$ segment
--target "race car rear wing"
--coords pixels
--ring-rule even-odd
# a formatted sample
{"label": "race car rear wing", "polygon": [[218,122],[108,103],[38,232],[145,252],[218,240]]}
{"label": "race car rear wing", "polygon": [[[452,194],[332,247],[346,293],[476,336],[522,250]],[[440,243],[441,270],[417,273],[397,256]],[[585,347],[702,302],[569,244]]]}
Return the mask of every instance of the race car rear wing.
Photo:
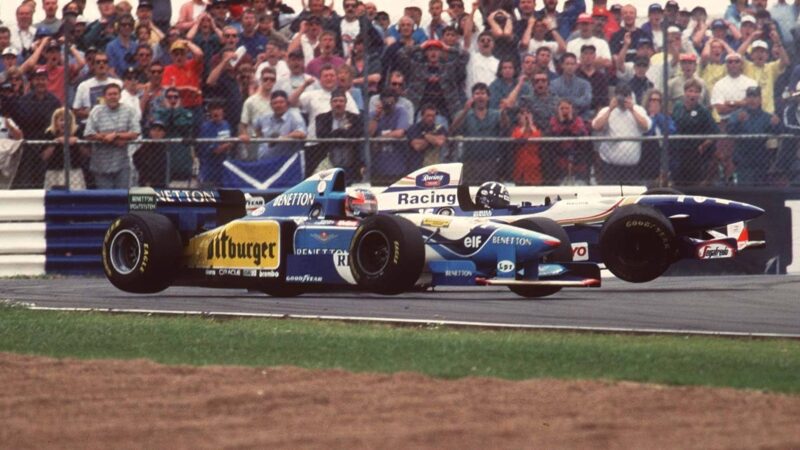
{"label": "race car rear wing", "polygon": [[179,228],[186,229],[180,223],[198,223],[198,218],[191,211],[198,213],[204,212],[208,213],[211,207],[214,211],[216,225],[220,225],[245,216],[249,210],[264,204],[263,198],[249,196],[239,190],[229,189],[208,190],[194,189],[167,189],[144,187],[129,189],[128,198],[128,211],[145,211],[158,212],[168,216],[176,214]]}

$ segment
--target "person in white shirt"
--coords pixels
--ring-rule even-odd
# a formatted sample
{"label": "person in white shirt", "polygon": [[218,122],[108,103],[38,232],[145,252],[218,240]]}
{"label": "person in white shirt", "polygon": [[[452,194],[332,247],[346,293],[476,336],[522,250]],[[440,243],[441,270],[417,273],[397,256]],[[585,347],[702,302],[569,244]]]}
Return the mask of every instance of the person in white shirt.
{"label": "person in white shirt", "polygon": [[597,37],[593,35],[594,20],[591,14],[583,13],[578,16],[577,23],[579,35],[567,42],[566,52],[581,55],[581,48],[586,45],[593,45],[596,50],[596,63],[597,67],[606,68],[611,67],[612,63],[611,54],[608,44],[605,40]]}
{"label": "person in white shirt", "polygon": [[288,93],[291,93],[309,81],[309,86],[304,90],[308,91],[319,88],[318,84],[313,76],[305,73],[305,61],[302,51],[297,50],[288,54],[287,61],[288,73],[284,73],[282,76],[278,76],[274,90],[282,90]]}
{"label": "person in white shirt", "polygon": [[722,121],[726,121],[731,113],[745,105],[745,93],[747,88],[758,85],[756,81],[744,75],[743,74],[743,58],[737,53],[730,53],[725,57],[727,75],[715,83],[711,90],[711,104],[719,116]]}
{"label": "person in white shirt", "polygon": [[106,85],[111,84],[115,84],[121,88],[123,83],[118,79],[114,78],[108,76],[109,62],[107,55],[102,52],[98,52],[95,57],[93,64],[93,70],[94,76],[82,82],[78,85],[72,107],[79,121],[84,121],[88,118],[91,108],[101,103]]}
{"label": "person in white shirt", "polygon": [[16,13],[17,23],[9,26],[11,34],[11,46],[16,50],[18,54],[29,55],[33,48],[33,41],[35,36],[36,30],[32,23],[34,10],[28,3],[24,3],[17,8]]}
{"label": "person in white shirt", "polygon": [[[624,84],[617,87],[615,94],[608,106],[600,110],[592,122],[592,127],[594,131],[604,136],[613,137],[638,137],[643,135],[651,128],[651,121],[645,109],[635,103],[630,87]],[[599,181],[604,184],[637,183],[641,181],[638,167],[641,157],[641,141],[603,141],[598,146],[598,152],[600,159]]]}
{"label": "person in white shirt", "polygon": [[469,59],[466,68],[466,75],[465,90],[467,98],[471,97],[471,90],[472,86],[479,82],[489,85],[496,79],[499,61],[492,53],[494,46],[494,39],[489,31],[483,31],[478,38],[477,52],[474,51],[470,52]]}
{"label": "person in white shirt", "polygon": [[256,80],[260,80],[262,72],[267,67],[274,69],[277,79],[282,79],[291,75],[287,62],[282,58],[283,54],[283,50],[279,43],[271,40],[266,43],[264,54],[264,61],[258,65],[255,72]]}

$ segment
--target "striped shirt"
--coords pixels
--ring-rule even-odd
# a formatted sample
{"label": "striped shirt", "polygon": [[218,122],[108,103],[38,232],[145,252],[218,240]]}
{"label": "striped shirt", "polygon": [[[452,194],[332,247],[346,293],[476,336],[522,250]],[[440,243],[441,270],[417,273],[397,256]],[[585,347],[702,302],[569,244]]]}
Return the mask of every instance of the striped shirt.
{"label": "striped shirt", "polygon": [[[132,107],[121,103],[116,109],[112,109],[103,103],[96,106],[92,109],[88,118],[85,130],[85,137],[100,133],[121,132],[134,132],[140,135],[141,131],[136,112]],[[120,147],[112,144],[94,143],[90,163],[90,171],[98,173],[116,173],[123,169],[129,162],[127,147]]]}

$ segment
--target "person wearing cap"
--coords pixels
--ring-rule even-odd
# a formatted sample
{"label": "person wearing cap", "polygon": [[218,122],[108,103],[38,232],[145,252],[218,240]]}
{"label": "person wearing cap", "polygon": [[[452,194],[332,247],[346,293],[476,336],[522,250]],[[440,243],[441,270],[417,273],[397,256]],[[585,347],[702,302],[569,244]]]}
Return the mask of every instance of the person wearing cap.
{"label": "person wearing cap", "polygon": [[115,32],[114,25],[117,13],[114,4],[113,0],[97,0],[97,7],[100,13],[100,17],[88,25],[84,39],[87,45],[92,45],[100,49],[105,49],[108,43],[114,39]]}
{"label": "person wearing cap", "polygon": [[122,76],[123,86],[120,102],[129,106],[137,113],[137,120],[141,122],[142,115],[141,106],[141,98],[144,92],[139,87],[139,73],[134,67],[129,67]]}
{"label": "person wearing cap", "polygon": [[669,25],[673,25],[677,26],[679,11],[679,5],[677,1],[673,0],[669,0],[665,3],[664,12],[664,19]]}
{"label": "person wearing cap", "polygon": [[680,54],[679,60],[680,68],[680,74],[670,80],[668,86],[668,110],[671,111],[675,103],[683,98],[685,91],[685,85],[691,80],[695,80],[700,85],[701,91],[700,104],[706,108],[709,104],[709,94],[704,81],[697,73],[697,59],[696,55],[689,53]]}
{"label": "person wearing cap", "polygon": [[605,69],[611,67],[612,62],[611,57],[611,53],[608,44],[604,39],[594,36],[594,32],[593,28],[594,20],[591,15],[584,13],[579,16],[577,20],[579,35],[567,42],[566,52],[577,55],[581,55],[581,49],[585,46],[590,46],[594,47],[596,56],[595,63],[598,67]]}
{"label": "person wearing cap", "polygon": [[[31,90],[16,101],[12,116],[15,122],[19,125],[25,139],[32,140],[41,140],[45,138],[45,132],[50,122],[53,112],[61,106],[57,98],[47,90],[47,72],[43,69],[38,69],[31,74]],[[16,189],[41,189],[44,181],[45,167],[42,157],[44,147],[37,145],[25,144],[20,162],[12,187]]]}
{"label": "person wearing cap", "polygon": [[[63,105],[64,97],[65,68],[61,51],[61,47],[56,40],[48,36],[40,40],[33,53],[20,67],[23,73],[28,73],[34,70],[45,69],[47,76],[47,89],[56,96]],[[85,64],[84,58],[74,45],[70,45],[70,52],[74,59],[74,63],[69,65],[70,71],[70,79],[75,79],[78,75]],[[43,55],[45,59],[45,65],[39,65],[38,62]]]}
{"label": "person wearing cap", "polygon": [[[668,80],[676,75],[679,63],[679,58],[681,53],[695,53],[691,44],[684,46],[681,30],[675,26],[669,26],[667,30],[667,50],[668,58],[666,63],[667,65]],[[650,68],[648,72],[648,78],[652,80],[656,87],[663,86],[663,74],[664,56],[663,52],[656,52],[651,58]]]}
{"label": "person wearing cap", "polygon": [[773,94],[776,82],[790,64],[789,56],[782,44],[777,32],[773,31],[771,36],[772,52],[779,54],[779,60],[770,61],[770,47],[766,41],[759,39],[754,39],[754,34],[745,40],[738,53],[744,57],[745,47],[749,47],[750,61],[743,57],[744,71],[745,75],[757,81],[761,89],[763,103],[762,108],[768,113],[775,113],[775,99]]}
{"label": "person wearing cap", "polygon": [[676,25],[684,32],[684,36],[688,38],[686,34],[690,24],[692,16],[690,11],[686,8],[682,8],[679,12],[677,18]]}
{"label": "person wearing cap", "polygon": [[[347,91],[338,87],[332,91],[330,102],[331,110],[316,117],[315,122],[318,137],[323,139],[332,138],[363,138],[364,126],[360,115],[347,111]],[[359,170],[362,165],[361,156],[361,145],[357,142],[328,142],[319,144],[327,156],[325,160],[317,167],[317,171],[327,168],[339,167],[345,169],[345,180],[349,183],[356,182],[362,178]]]}
{"label": "person wearing cap", "polygon": [[[210,142],[198,144],[197,157],[199,161],[199,180],[202,188],[208,188],[221,187],[223,178],[223,164],[234,147],[234,143],[230,142],[215,143]],[[201,125],[197,138],[206,139],[228,139],[232,137],[232,130],[230,125],[225,119],[225,109],[222,101],[211,101],[207,106],[208,117]]]}
{"label": "person wearing cap", "polygon": [[[761,185],[768,182],[768,170],[775,155],[774,149],[768,148],[768,139],[764,138],[750,138],[734,140],[733,161],[736,167],[736,182],[741,185]],[[752,86],[746,89],[743,106],[731,114],[726,131],[733,135],[766,134],[778,134],[781,130],[781,121],[776,115],[768,113],[762,109],[762,89],[757,86]]]}
{"label": "person wearing cap", "polygon": [[636,7],[629,4],[620,8],[621,21],[619,31],[613,34],[608,42],[611,52],[614,56],[616,66],[618,71],[621,65],[625,63],[633,63],[633,59],[636,57],[637,51],[641,42],[646,39],[650,44],[651,49],[653,46],[653,42],[644,31],[636,26]]}
{"label": "person wearing cap", "polygon": [[647,62],[646,67],[649,69],[651,57],[655,54],[652,42],[648,37],[642,36],[636,43],[632,60],[627,62],[627,56],[630,52],[629,48],[633,41],[630,33],[624,40],[623,46],[615,57],[616,71],[616,77],[623,81],[627,81],[634,77],[636,72],[636,62],[646,58]]}
{"label": "person wearing cap", "polygon": [[584,45],[581,49],[579,64],[577,75],[588,82],[591,86],[592,98],[590,106],[590,112],[586,114],[593,116],[599,109],[607,105],[609,100],[609,87],[611,82],[610,77],[607,72],[597,65],[595,48],[591,45]]}
{"label": "person wearing cap", "polygon": [[589,82],[577,76],[577,56],[567,51],[561,58],[562,75],[550,82],[550,91],[557,97],[568,98],[572,103],[576,113],[586,118],[590,117],[590,110],[592,102],[592,88]]}
{"label": "person wearing cap", "polygon": [[310,16],[302,22],[299,29],[292,38],[286,52],[290,54],[296,51],[302,52],[304,59],[304,67],[314,58],[315,50],[319,43],[319,39],[322,32],[322,22],[320,18],[316,16]]}
{"label": "person wearing cap", "polygon": [[[603,136],[616,137],[633,137],[642,136],[650,130],[652,122],[646,110],[641,106],[634,103],[632,92],[627,85],[623,84],[617,87],[615,94],[608,106],[600,110],[597,115],[592,121],[592,129]],[[639,167],[642,146],[640,141],[603,141],[597,147],[599,156],[598,181],[604,184],[637,183],[641,182]]]}
{"label": "person wearing cap", "polygon": [[[711,159],[714,140],[710,139],[703,140],[673,139],[670,146],[670,162],[671,178],[676,185],[693,185],[702,183],[708,172],[708,164]],[[709,109],[701,103],[703,85],[696,79],[690,79],[683,84],[684,93],[675,103],[671,113],[676,129],[676,135],[713,135],[719,133],[719,129]]]}
{"label": "person wearing cap", "polygon": [[14,48],[9,46],[4,49],[0,53],[0,61],[2,61],[2,64],[0,64],[0,74],[6,74],[9,69],[15,68],[19,69],[18,60],[18,53]]}
{"label": "person wearing cap", "polygon": [[[138,175],[138,186],[158,188],[161,187],[166,187],[165,170],[167,163],[168,144],[161,142],[149,142],[140,145],[139,149],[133,155],[133,163]],[[153,120],[146,123],[147,138],[154,140],[162,140],[166,138],[166,125],[162,122],[157,120]]]}
{"label": "person wearing cap", "polygon": [[[273,89],[278,90],[282,90],[286,92],[293,92],[310,80],[311,85],[306,89],[309,90],[320,88],[315,78],[305,72],[305,57],[300,49],[290,53],[286,57],[286,65],[288,69],[288,73],[284,73],[283,76],[278,77],[275,85]],[[276,75],[278,70],[276,67]]]}
{"label": "person wearing cap", "polygon": [[[149,0],[140,0],[136,10],[136,25],[137,35],[140,27],[144,27],[149,30],[149,39],[145,42],[152,46],[156,45],[165,37],[164,33],[156,24],[153,20],[153,3]],[[138,40],[142,43],[141,39]]]}
{"label": "person wearing cap", "polygon": [[648,8],[648,21],[640,27],[646,34],[654,44],[654,48],[658,53],[663,48],[664,42],[663,43],[662,23],[664,16],[662,6],[658,3],[651,3]]}
{"label": "person wearing cap", "polygon": [[[305,139],[308,133],[305,122],[297,110],[289,108],[288,95],[283,91],[273,91],[271,95],[271,106],[272,112],[261,116],[255,123],[255,132],[257,138],[278,138],[300,140]],[[286,157],[292,155],[303,147],[301,143],[284,143],[272,142],[261,144],[258,151],[259,159],[271,157]]]}
{"label": "person wearing cap", "polygon": [[63,21],[57,17],[58,9],[58,0],[42,0],[42,8],[45,14],[45,18],[35,25],[38,34],[49,36],[57,33],[60,29]]}
{"label": "person wearing cap", "polygon": [[[201,81],[204,65],[204,53],[200,48],[190,41],[183,39],[177,39],[169,48],[173,63],[164,68],[161,84],[178,88],[181,92],[182,104],[185,108],[192,109],[197,113],[196,121],[202,116],[201,111],[203,94],[201,90]],[[190,60],[187,53],[191,53],[192,58]]]}

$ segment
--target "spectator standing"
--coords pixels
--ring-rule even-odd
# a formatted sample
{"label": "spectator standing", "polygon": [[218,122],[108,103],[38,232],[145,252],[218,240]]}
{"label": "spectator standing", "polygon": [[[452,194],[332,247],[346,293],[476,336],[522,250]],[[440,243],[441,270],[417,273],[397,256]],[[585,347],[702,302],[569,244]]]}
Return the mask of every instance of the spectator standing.
{"label": "spectator standing", "polygon": [[519,61],[519,44],[513,30],[513,18],[509,13],[502,9],[497,9],[487,15],[487,28],[493,39],[493,46],[492,53],[499,59],[512,58],[518,65]]}
{"label": "spectator standing", "polygon": [[42,158],[46,167],[44,189],[48,190],[55,186],[68,186],[72,189],[82,189],[86,187],[83,173],[79,169],[81,165],[80,161],[81,157],[77,144],[77,126],[74,116],[70,110],[66,108],[66,112],[70,117],[70,127],[69,134],[71,170],[70,176],[71,180],[67,183],[64,172],[65,162],[63,148],[65,140],[65,108],[61,107],[53,112],[50,125],[45,132],[45,139],[53,141],[53,145],[45,147],[42,153]]}
{"label": "spectator standing", "polygon": [[[201,88],[201,78],[203,71],[203,61],[204,55],[201,49],[191,42],[180,38],[172,44],[170,48],[173,63],[165,67],[162,78],[162,84],[166,87],[175,87],[180,93],[182,106],[192,111],[198,124],[202,116],[203,94]],[[189,58],[187,52],[191,53],[192,59]]]}
{"label": "spectator standing", "polygon": [[[656,181],[655,185],[663,185],[667,180],[667,174],[668,160],[667,155],[663,153],[662,146],[662,141],[653,141],[651,140],[642,142],[642,156],[639,167],[639,172],[644,180],[649,181]],[[665,134],[673,135],[677,132],[674,122],[671,117],[662,112],[662,106],[664,99],[662,92],[657,89],[651,89],[645,94],[644,101],[644,106],[651,121],[651,126],[647,133],[648,136],[662,136]]]}
{"label": "spectator standing", "polygon": [[[418,47],[406,47],[399,55],[399,62],[409,71],[407,95],[414,107],[410,113],[412,118],[415,110],[423,104],[430,103],[435,105],[440,115],[450,121],[459,109],[462,101],[462,91],[458,83],[462,78],[463,71],[468,57],[466,52],[455,48],[447,48],[439,41],[429,41]],[[390,79],[390,84],[396,82],[396,77],[393,72]]]}
{"label": "spectator standing", "polygon": [[715,39],[709,39],[706,44],[701,54],[700,76],[709,90],[712,90],[716,83],[721,79],[725,77],[727,73],[726,62],[725,58],[727,54],[737,53],[723,40]]}
{"label": "spectator standing", "polygon": [[[63,105],[64,99],[65,68],[61,52],[61,47],[56,40],[48,36],[39,41],[32,55],[19,67],[23,73],[27,73],[37,69],[44,68],[47,74],[47,88],[49,92],[56,96]],[[82,56],[73,45],[70,50],[75,62],[69,65],[71,79],[76,78],[83,67],[85,62]],[[39,61],[43,55],[45,59],[45,64],[40,66]]]}
{"label": "spectator standing", "polygon": [[[490,108],[497,109],[501,101],[507,98],[517,85],[518,81],[521,77],[517,72],[515,64],[512,59],[504,59],[500,64],[498,68],[497,78],[489,85],[490,99]],[[531,86],[525,78],[517,95],[520,97],[528,97],[533,94]]]}
{"label": "spectator standing", "polygon": [[586,12],[586,4],[584,0],[574,0],[570,2],[566,2],[561,12],[557,12],[558,0],[544,0],[544,7],[535,12],[535,17],[540,20],[547,18],[554,24],[558,32],[562,36],[568,36],[575,27],[577,19],[581,13]]}
{"label": "spectator standing", "polygon": [[[528,96],[521,96],[519,101],[527,110],[531,111],[534,123],[538,128],[546,133],[551,119],[556,113],[558,102],[558,98],[551,93],[549,85],[550,81],[548,75],[544,72],[539,71],[532,76],[531,81],[533,85],[532,95]],[[509,107],[516,105],[514,94],[513,92],[507,99],[507,103]],[[519,80],[518,85],[523,86],[527,84],[527,80]]]}
{"label": "spectator standing", "polygon": [[652,45],[652,41],[644,31],[636,27],[637,11],[633,5],[629,4],[621,7],[620,11],[621,17],[621,28],[611,36],[609,43],[610,51],[616,60],[617,67],[622,63],[628,62],[632,63],[637,54],[637,50],[642,39],[647,39]]}
{"label": "spectator standing", "polygon": [[93,174],[96,185],[101,189],[126,189],[130,187],[130,165],[127,146],[129,142],[138,138],[141,132],[140,126],[133,109],[126,105],[120,103],[121,90],[117,84],[110,84],[105,87],[104,94],[105,104],[94,106],[87,121],[85,133],[86,139],[98,142],[93,147],[90,162],[90,169]]}
{"label": "spectator standing", "polygon": [[[199,180],[202,188],[222,187],[223,165],[234,145],[232,142],[223,142],[219,143],[199,143],[197,156],[199,161]],[[209,139],[229,139],[232,135],[231,127],[225,119],[225,109],[221,102],[211,102],[208,107],[208,117],[201,126],[198,137]]]}
{"label": "spectator standing", "polygon": [[[301,140],[306,138],[307,131],[304,120],[296,110],[290,110],[287,95],[284,91],[274,91],[271,95],[271,104],[272,112],[260,117],[256,122],[256,137],[276,139],[280,138]],[[258,153],[259,158],[276,157],[289,157],[302,148],[302,143],[271,142],[261,144]]]}
{"label": "spectator standing", "polygon": [[101,103],[105,87],[109,84],[116,84],[121,87],[122,83],[119,79],[113,78],[108,75],[109,65],[109,60],[106,54],[98,51],[95,55],[92,70],[93,76],[85,80],[78,85],[73,103],[73,109],[78,120],[82,122],[86,120],[91,109],[95,106]]}
{"label": "spectator standing", "polygon": [[[370,112],[370,120],[367,128],[370,136],[376,137],[400,139],[405,137],[405,133],[410,124],[406,112],[396,107],[397,95],[394,91],[387,89],[380,94],[380,100],[374,110]],[[371,182],[378,183],[392,183],[410,171],[409,163],[411,153],[407,146],[397,142],[375,142],[373,149],[374,155],[372,159],[372,177]]]}
{"label": "spectator standing", "polygon": [[[136,17],[137,21],[136,26],[137,39],[140,44],[146,44],[152,47],[157,45],[164,37],[164,33],[153,20],[153,3],[149,0],[139,0],[136,10]],[[137,37],[141,29],[147,30],[147,38],[144,40]],[[171,3],[167,1],[163,3]]]}
{"label": "spectator standing", "polygon": [[[593,154],[590,142],[574,140],[568,140],[549,145],[550,151],[542,155],[543,169],[543,180],[545,184],[578,185],[589,185],[590,163]],[[550,119],[549,128],[549,135],[556,137],[570,137],[577,138],[587,136],[591,133],[588,126],[581,117],[575,114],[571,102],[567,99],[562,99],[558,101],[557,113]]]}
{"label": "spectator standing", "polygon": [[62,25],[62,20],[56,17],[58,10],[58,0],[42,0],[42,8],[45,14],[45,18],[35,25],[36,33],[41,36],[51,36],[57,33],[60,29]]}
{"label": "spectator standing", "polygon": [[[197,18],[192,26],[186,35],[186,39],[191,41],[201,49],[204,55],[215,55],[221,50],[223,40],[225,40],[223,30],[217,27],[216,22],[206,13],[202,13]],[[211,69],[210,60],[204,64],[204,73],[207,77],[207,74]]]}
{"label": "spectator standing", "polygon": [[138,44],[135,55],[135,63],[133,67],[139,76],[138,80],[140,84],[145,84],[149,82],[150,71],[150,67],[153,62],[153,51],[152,47],[146,44]]}
{"label": "spectator standing", "polygon": [[218,101],[224,99],[225,119],[227,123],[237,123],[241,117],[242,111],[243,98],[249,97],[249,92],[242,93],[239,85],[237,81],[237,64],[243,64],[243,60],[234,49],[226,48],[222,52],[221,57],[217,61],[206,80],[206,88],[203,93],[206,97],[215,99]]}
{"label": "spectator standing", "polygon": [[262,72],[265,68],[270,67],[273,69],[276,75],[277,79],[281,79],[290,76],[290,71],[284,54],[285,46],[277,42],[272,41],[268,41],[265,47],[265,52],[256,59],[262,62],[257,65],[255,72],[256,79],[259,80]]}
{"label": "spectator standing", "polygon": [[[719,119],[720,132],[724,134],[728,132],[727,124],[731,114],[745,105],[745,95],[747,88],[757,86],[757,82],[743,74],[743,58],[738,53],[732,52],[725,57],[727,75],[715,83],[711,91],[711,103]],[[735,168],[732,160],[733,144],[730,140],[722,139],[717,144],[715,157],[722,173],[723,180],[717,180],[726,182],[731,180]],[[717,167],[711,166],[709,176],[717,177]]]}
{"label": "spectator standing", "polygon": [[605,70],[598,65],[597,61],[595,48],[591,45],[584,45],[580,50],[580,65],[576,74],[591,85],[591,97],[590,110],[588,114],[593,115],[603,107],[607,105],[609,101],[609,91],[610,79]]}
{"label": "spectator standing", "polygon": [[661,5],[657,3],[653,3],[648,8],[648,20],[639,28],[646,33],[648,38],[653,42],[656,52],[660,52],[664,45],[663,38],[663,33],[661,32],[661,28],[664,15],[663,14],[663,9]]}
{"label": "spectator standing", "polygon": [[608,44],[605,39],[594,36],[594,19],[590,14],[584,13],[579,16],[577,20],[579,35],[575,38],[567,41],[566,52],[576,55],[581,55],[583,46],[593,46],[595,50],[595,62],[599,68],[608,68],[612,67],[611,53]]}
{"label": "spectator standing", "polygon": [[109,42],[114,39],[115,30],[114,25],[116,21],[117,15],[113,0],[97,0],[97,7],[100,14],[99,18],[88,25],[86,31],[84,38],[85,43],[90,46],[94,46],[99,49],[105,50]]}
{"label": "spectator standing", "polygon": [[[289,96],[290,106],[298,106],[302,112],[307,115],[309,124],[307,132],[309,138],[316,138],[316,116],[322,113],[330,111],[330,97],[332,92],[337,86],[337,78],[335,69],[331,66],[323,66],[320,71],[319,89],[305,91],[309,86],[315,83],[313,77],[309,79]],[[313,170],[325,156],[324,151],[315,143],[308,143],[305,154],[307,170]],[[346,110],[357,114],[358,110],[352,97],[348,92]]]}
{"label": "spectator standing", "polygon": [[[506,109],[497,110],[489,108],[489,93],[488,86],[483,83],[476,83],[472,89],[472,96],[454,118],[451,129],[453,134],[458,134],[468,137],[490,137],[494,138],[504,136],[509,124]],[[498,160],[508,155],[499,155],[495,152],[491,151],[493,144],[479,141],[465,142],[463,155],[464,169],[464,178],[467,183],[477,184],[486,179],[498,179],[500,165]],[[501,108],[506,104],[502,103]]]}
{"label": "spectator standing", "polygon": [[248,55],[254,59],[260,54],[264,52],[268,40],[267,37],[260,33],[258,29],[258,19],[256,13],[253,9],[247,8],[243,13],[241,19],[242,31],[238,39],[245,48]]}
{"label": "spectator standing", "polygon": [[306,73],[315,77],[315,78],[319,78],[320,74],[319,72],[321,67],[325,65],[332,65],[335,69],[345,64],[347,62],[341,57],[333,53],[336,47],[336,36],[333,32],[325,31],[320,35],[318,48],[320,53],[318,57],[313,58],[306,66]]}
{"label": "spectator standing", "polygon": [[[403,73],[399,71],[395,71],[390,74],[384,89],[388,89],[394,91],[397,96],[396,108],[404,110],[407,115],[409,124],[410,123],[414,122],[414,114],[415,108],[411,101],[406,97],[405,80]],[[369,104],[368,105],[369,111],[374,111],[380,100],[380,95],[373,95],[369,100]]]}
{"label": "spectator standing", "polygon": [[789,56],[781,43],[780,37],[776,31],[772,31],[770,38],[772,45],[771,52],[779,54],[779,59],[770,62],[770,47],[766,41],[759,39],[753,40],[752,36],[760,35],[755,33],[743,43],[739,53],[744,57],[744,50],[749,43],[750,59],[743,58],[744,70],[744,75],[756,81],[761,89],[762,99],[762,107],[764,111],[771,114],[775,112],[775,86],[778,79],[784,72],[786,68],[790,63]]}
{"label": "spectator standing", "polygon": [[[364,130],[363,122],[360,115],[347,111],[347,91],[338,87],[331,94],[330,104],[331,110],[316,116],[316,130],[319,138],[363,138]],[[345,169],[345,179],[351,183],[361,180],[360,168],[362,167],[361,146],[360,142],[328,142],[320,144],[327,157],[325,167],[339,167]],[[323,166],[316,169],[322,170]]]}
{"label": "spectator standing", "polygon": [[[242,108],[242,112],[238,127],[240,138],[244,140],[250,137],[255,137],[256,133],[255,126],[257,120],[261,117],[272,112],[271,103],[271,94],[276,82],[276,71],[271,67],[267,67],[261,73],[260,86],[259,91],[247,98]],[[238,156],[239,159],[246,160],[252,160],[256,159],[257,153],[257,146],[253,147],[244,146],[243,151]]]}
{"label": "spectator standing", "polygon": [[483,32],[478,37],[478,45],[477,52],[471,52],[466,67],[466,82],[465,86],[466,96],[470,96],[472,86],[479,82],[488,85],[495,80],[498,70],[499,60],[493,56],[494,42],[494,38],[490,32]]}
{"label": "spectator standing", "polygon": [[[521,37],[519,44],[520,51],[531,54],[536,54],[539,48],[545,47],[549,49],[551,55],[558,55],[566,51],[566,43],[555,28],[546,20],[538,20],[534,17],[530,17],[524,32]],[[548,32],[552,38],[548,40]],[[523,0],[529,2],[532,0]]]}
{"label": "spectator standing", "polygon": [[367,86],[367,91],[370,96],[378,93],[378,88],[380,84],[382,76],[382,68],[380,58],[376,55],[371,54],[366,58],[366,51],[364,43],[363,35],[359,35],[354,39],[349,57],[346,64],[355,69],[355,77],[353,81],[355,87],[361,89],[366,82]]}
{"label": "spectator standing", "polygon": [[282,76],[276,72],[277,78],[274,90],[282,90],[288,93],[293,92],[308,82],[309,84],[306,90],[310,91],[319,87],[318,86],[314,77],[305,73],[305,64],[302,51],[298,50],[287,55],[287,62],[288,72]]}
{"label": "spectator standing", "polygon": [[[602,135],[614,138],[621,137],[638,137],[644,135],[651,127],[652,123],[645,109],[634,103],[632,91],[627,85],[617,86],[615,97],[611,99],[610,104],[599,112],[592,122],[592,127],[594,131]],[[641,158],[641,141],[603,141],[598,146],[598,152],[600,159],[599,177],[602,184],[637,183],[642,180],[637,167]]]}
{"label": "spectator standing", "polygon": [[204,0],[189,0],[182,4],[179,10],[178,18],[175,26],[180,32],[184,33],[191,29],[195,25],[197,20],[208,8]]}
{"label": "spectator standing", "polygon": [[[177,138],[186,139],[195,137],[195,124],[197,120],[194,116],[194,112],[181,105],[180,91],[174,87],[167,87],[164,96],[164,103],[154,111],[154,120],[164,123],[167,131],[167,138]],[[186,144],[178,143],[173,143],[169,145],[170,180],[190,180],[192,175],[192,166],[193,162],[190,149]]]}
{"label": "spectator standing", "polygon": [[541,137],[542,133],[534,123],[531,111],[526,106],[520,106],[517,111],[516,125],[511,130],[510,137],[521,141],[516,147],[513,168],[512,180],[517,184],[522,185],[537,186],[542,184],[542,180],[540,152],[539,144],[535,142],[530,142],[529,140]]}
{"label": "spectator standing", "polygon": [[[14,104],[12,117],[19,126],[25,139],[32,140],[40,140],[45,139],[45,132],[51,121],[53,112],[61,106],[57,98],[47,91],[47,71],[41,67],[31,74],[31,92],[20,97]],[[16,189],[41,189],[44,181],[45,167],[42,156],[44,150],[41,146],[25,144],[23,148],[19,166],[12,187]]]}
{"label": "spectator standing", "polygon": [[[777,158],[775,164],[776,170],[776,176],[781,179],[786,183],[795,186],[800,185],[800,140],[797,139],[800,134],[800,110],[798,107],[800,104],[797,97],[790,97],[786,102],[785,108],[783,112],[783,126],[787,133],[794,135],[792,139],[786,139],[781,141],[781,152]],[[794,91],[798,90],[796,83]]]}
{"label": "spectator standing", "polygon": [[322,32],[322,22],[320,18],[316,16],[311,16],[306,20],[302,21],[299,30],[294,35],[288,47],[288,53],[292,53],[297,50],[301,51],[304,57],[304,68],[315,56],[315,51],[319,43],[319,39]]}
{"label": "spectator standing", "polygon": [[407,49],[404,51],[409,52],[416,48],[417,42],[413,37],[414,27],[414,23],[412,19],[404,16],[399,19],[398,24],[398,28],[399,37],[386,47],[381,58],[381,63],[384,70],[384,78],[390,73],[395,70],[400,70],[407,76],[411,76],[409,68],[405,67],[398,63],[397,57],[402,49]]}
{"label": "spectator standing", "polygon": [[121,97],[120,102],[131,107],[136,112],[137,120],[141,122],[142,115],[141,108],[141,99],[143,92],[139,87],[138,80],[139,76],[137,71],[131,67],[124,73],[122,78],[123,82],[123,87],[121,93]]}
{"label": "spectator standing", "polygon": [[[670,147],[671,164],[670,162],[671,177],[674,183],[680,185],[695,185],[702,182],[707,173],[707,166],[713,151],[714,140],[709,139],[701,141],[697,140],[690,140],[672,139]],[[683,84],[684,92],[682,98],[675,103],[672,113],[672,117],[675,123],[677,135],[711,135],[719,133],[719,129],[710,112],[701,102],[703,85],[697,80],[688,80]]]}
{"label": "spectator standing", "polygon": [[[141,186],[158,187],[166,187],[166,176],[168,144],[161,142],[150,142],[142,144],[133,156],[133,162],[138,174],[138,184]],[[148,138],[155,140],[163,140],[166,136],[166,128],[164,123],[154,119],[148,126]]]}
{"label": "spectator standing", "polygon": [[420,110],[420,120],[409,127],[406,134],[412,152],[409,164],[409,169],[411,170],[447,161],[446,149],[447,139],[447,128],[444,124],[437,123],[436,118],[438,113],[434,104],[424,104]]}
{"label": "spectator standing", "polygon": [[670,80],[668,85],[669,103],[669,111],[672,111],[676,102],[683,99],[685,85],[691,80],[697,81],[701,87],[701,103],[705,106],[709,105],[709,94],[704,81],[696,74],[697,62],[697,57],[693,54],[681,54],[679,58],[681,73]]}
{"label": "spectator standing", "polygon": [[106,47],[106,53],[109,59],[109,63],[115,74],[121,77],[129,67],[133,66],[135,58],[134,56],[138,45],[133,35],[134,27],[134,18],[130,15],[125,15],[118,18],[114,25],[116,33],[116,38],[112,39]]}
{"label": "spectator standing", "polygon": [[158,62],[153,62],[150,66],[147,75],[148,79],[146,84],[144,85],[141,100],[140,108],[142,112],[142,116],[145,123],[150,123],[154,119],[153,115],[155,110],[163,104],[164,100],[165,89],[162,85],[163,66]]}
{"label": "spectator standing", "polygon": [[589,82],[577,76],[577,58],[575,54],[567,52],[561,58],[562,75],[551,82],[550,91],[556,96],[562,98],[568,98],[573,105],[575,112],[582,116],[589,116],[592,99],[592,89]]}
{"label": "spectator standing", "polygon": [[34,11],[32,6],[27,3],[22,3],[16,10],[16,24],[9,24],[10,36],[10,46],[15,50],[17,55],[21,55],[23,58],[27,58],[33,51],[33,45],[36,31],[32,24],[33,15]]}
{"label": "spectator standing", "polygon": [[[737,139],[734,144],[733,160],[736,167],[737,184],[750,186],[768,183],[768,170],[775,157],[775,150],[767,147],[767,138],[753,138],[751,139]],[[763,110],[762,106],[761,89],[757,86],[752,86],[746,89],[745,98],[743,107],[731,114],[727,129],[731,135],[752,134],[778,134],[781,129],[781,122],[778,117]]]}

